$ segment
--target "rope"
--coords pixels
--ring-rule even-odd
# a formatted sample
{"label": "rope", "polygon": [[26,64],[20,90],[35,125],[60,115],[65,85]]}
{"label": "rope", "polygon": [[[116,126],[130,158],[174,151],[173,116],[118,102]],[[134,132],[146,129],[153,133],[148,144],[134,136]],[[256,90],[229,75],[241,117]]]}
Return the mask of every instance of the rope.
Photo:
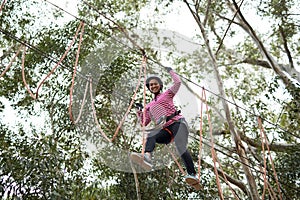
{"label": "rope", "polygon": [[[205,104],[206,102],[206,109],[209,126],[211,139],[210,141],[211,143],[211,152],[214,165],[214,170],[216,177],[217,186],[220,198],[223,200],[225,200],[224,199],[221,186],[216,164],[217,164],[217,158],[216,153],[214,149],[214,141],[212,131],[212,126],[209,112],[208,105],[206,99],[206,94],[205,92],[203,93]],[[204,89],[203,91],[205,91]]]}
{"label": "rope", "polygon": [[263,176],[264,184],[262,196],[262,200],[264,200],[265,192],[267,185],[266,170],[267,168],[266,163],[266,159],[264,145],[265,147],[264,142],[263,130],[262,127],[260,125],[260,120],[258,117],[258,121],[260,130],[260,135],[262,147],[263,160],[263,164],[264,166],[262,170],[263,170]]}
{"label": "rope", "polygon": [[186,175],[186,173],[183,168],[178,161],[176,157],[168,146],[169,145],[165,145],[167,148],[173,159],[177,165],[179,169],[184,176]]}
{"label": "rope", "polygon": [[[260,117],[258,117],[258,122],[260,130],[261,135],[262,145],[263,151],[264,149],[264,145],[266,145],[268,151],[269,157],[271,164],[274,176],[276,182],[277,188],[279,195],[280,199],[282,200],[282,196],[280,188],[280,184],[279,183],[277,174],[275,168],[273,160],[271,154],[270,150],[267,136],[262,125],[262,121]],[[265,164],[265,157],[264,159],[264,166]]]}
{"label": "rope", "polygon": [[[117,42],[130,49],[135,50],[129,46],[111,35],[108,34],[104,31],[91,24],[69,12],[58,6],[46,0],[45,0],[46,2],[59,9],[68,14],[76,19],[80,21],[83,21],[88,25],[94,28],[94,29],[111,38]],[[257,117],[257,115],[250,111],[244,108],[217,94],[209,90],[205,89],[206,91],[210,93],[237,107],[252,115]],[[270,121],[266,119],[264,119],[264,121],[285,132],[291,135],[296,138],[300,139],[300,137],[287,130],[286,130],[279,125],[277,124],[275,124]],[[28,46],[33,46],[11,35],[6,31],[0,28],[0,31],[3,33],[8,35],[12,38],[19,42],[27,45]],[[178,75],[186,80],[191,83],[199,87],[203,87],[202,86],[179,74]],[[162,67],[166,67],[165,66],[154,60],[150,58],[147,59],[150,60],[159,65]],[[43,53],[41,50],[35,47],[32,47],[40,53],[42,52]],[[87,77],[83,77],[86,78],[87,80]],[[52,58],[51,58],[52,60],[54,59]]]}
{"label": "rope", "polygon": [[1,12],[6,2],[6,0],[4,0],[1,5],[0,9],[0,13]]}
{"label": "rope", "polygon": [[69,111],[69,115],[72,122],[75,123],[73,118],[72,111],[72,103],[73,91],[75,82],[75,78],[78,64],[80,49],[82,41],[84,30],[84,25],[86,24],[82,23],[81,31],[78,47],[76,55],[76,58],[74,66],[74,70],[73,72],[71,85],[70,90],[70,94]]}
{"label": "rope", "polygon": [[96,109],[95,108],[93,94],[92,95],[93,91],[92,86],[92,82],[91,80],[89,81],[90,85],[90,95],[92,108],[93,112],[94,120],[97,126],[99,131],[104,138],[109,142],[111,141],[104,132],[101,127],[101,126],[98,121],[96,113]]}
{"label": "rope", "polygon": [[52,69],[42,81],[39,85],[36,92],[36,99],[38,99],[38,92],[43,83],[45,82],[48,77],[50,77],[51,73],[52,75],[56,69],[64,59],[70,50],[74,43],[76,38],[77,38],[77,36],[79,32],[79,31],[83,25],[83,22],[81,21],[73,38],[70,44],[65,52],[59,61]]}
{"label": "rope", "polygon": [[14,56],[11,60],[10,62],[2,73],[1,72],[0,78],[4,76],[5,73],[9,70],[12,65],[12,64],[15,60],[19,54],[23,46],[24,45],[20,45],[19,49],[17,51]]}
{"label": "rope", "polygon": [[77,124],[81,117],[82,113],[86,98],[88,89],[89,87],[89,81],[87,81],[86,85],[83,99],[81,105],[79,113],[76,120],[74,124]]}
{"label": "rope", "polygon": [[[143,110],[142,125],[142,154],[143,156],[145,152],[146,140],[146,132],[145,123],[146,117],[145,119],[146,115],[146,109]],[[146,66],[147,68],[146,64],[147,58],[144,54],[143,58],[144,74],[144,83],[146,83],[146,77],[147,71]],[[145,109],[146,106],[146,84],[144,84],[143,91],[143,105]]]}
{"label": "rope", "polygon": [[[130,164],[134,177],[135,182],[135,186],[137,198],[139,200],[141,200],[140,187],[139,183],[138,178],[137,172],[133,164],[131,159],[129,159]],[[130,156],[129,154],[128,156]]]}
{"label": "rope", "polygon": [[25,76],[25,68],[24,70],[25,66],[25,60],[26,50],[26,46],[23,46],[22,62],[22,79],[25,86],[30,95],[33,99],[36,99],[36,96],[34,95],[29,87],[29,86],[26,81]]}
{"label": "rope", "polygon": [[224,199],[221,187],[216,164],[217,162],[219,165],[219,167],[222,174],[225,182],[229,187],[229,188],[236,199],[240,199],[239,198],[236,193],[231,186],[225,174],[221,164],[218,160],[215,149],[214,145],[214,141],[212,132],[212,125],[210,116],[209,112],[208,103],[207,103],[205,90],[203,88],[203,95],[206,106],[206,109],[209,126],[210,130],[211,144],[211,150],[212,156],[214,163],[214,168],[216,176],[216,180],[218,188],[220,198],[223,199]]}
{"label": "rope", "polygon": [[[146,56],[143,56],[142,63],[139,74],[139,79],[137,84],[129,106],[127,109],[127,110],[117,128],[112,138],[110,140],[108,137],[101,128],[96,115],[96,110],[94,104],[94,99],[92,93],[92,81],[90,81],[90,94],[92,107],[94,119],[99,129],[99,131],[105,139],[109,142],[113,142],[116,138],[119,132],[119,131],[123,124],[131,109],[133,104],[138,90],[141,82],[141,76],[144,68],[144,75],[146,79],[146,65],[147,61]],[[143,122],[143,151],[144,149],[145,143],[144,139],[145,133],[145,126]],[[145,86],[144,85],[144,97],[145,95],[146,95]],[[144,155],[144,152],[141,153]],[[145,96],[144,98],[144,102],[145,100]]]}
{"label": "rope", "polygon": [[[199,145],[198,162],[198,178],[200,182],[201,172],[201,166],[202,150],[203,134],[203,101],[201,101],[200,114],[200,121],[199,138]],[[204,92],[204,88],[202,88],[201,99],[203,99]]]}
{"label": "rope", "polygon": [[126,112],[118,126],[111,140],[111,142],[113,142],[117,135],[125,120],[131,109],[134,102],[135,98],[137,94],[137,92],[141,83],[141,77],[143,69],[145,64],[144,64],[146,61],[144,57],[143,58],[142,64],[140,68],[140,69],[138,82],[135,89],[134,93],[131,99],[130,104]]}
{"label": "rope", "polygon": [[262,179],[264,183],[262,198],[263,199],[264,199],[265,193],[265,188],[267,188],[269,192],[269,196],[272,197],[269,199],[275,199],[274,196],[274,191],[271,186],[269,182],[265,180],[268,178],[266,177],[264,172],[266,171],[266,168],[259,165],[260,174],[261,172],[263,175]]}

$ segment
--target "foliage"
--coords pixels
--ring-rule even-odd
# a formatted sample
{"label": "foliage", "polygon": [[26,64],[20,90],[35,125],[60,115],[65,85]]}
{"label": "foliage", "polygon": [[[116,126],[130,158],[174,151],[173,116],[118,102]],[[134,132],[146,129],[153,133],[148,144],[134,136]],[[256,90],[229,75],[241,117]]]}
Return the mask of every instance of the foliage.
{"label": "foliage", "polygon": [[[246,168],[250,170],[257,185],[257,192],[262,196],[263,182],[258,166],[263,166],[263,158],[260,133],[257,122],[258,115],[263,119],[263,126],[268,137],[284,199],[296,199],[298,195],[300,177],[297,169],[299,153],[287,150],[286,145],[293,145],[294,150],[298,148],[300,135],[299,96],[299,45],[299,21],[295,16],[299,6],[294,0],[249,2],[242,4],[241,12],[246,14],[248,10],[256,9],[257,14],[268,20],[269,31],[263,33],[253,24],[257,38],[247,32],[244,22],[238,20],[239,15],[232,11],[235,5],[225,1],[117,1],[113,0],[81,1],[78,5],[77,17],[61,25],[57,24],[68,15],[63,9],[55,8],[46,1],[29,1],[20,0],[6,2],[0,14],[0,49],[1,74],[22,44],[26,46],[25,69],[23,74],[32,92],[36,94],[38,86],[60,59],[70,43],[81,21],[85,24],[74,90],[72,110],[75,117],[79,116],[81,104],[85,103],[84,111],[77,127],[69,120],[70,92],[76,55],[79,45],[79,35],[67,56],[40,88],[37,99],[33,100],[25,89],[22,74],[22,50],[8,71],[0,79],[1,88],[0,123],[0,194],[5,199],[137,199],[139,194],[141,199],[184,199],[188,197],[203,199],[215,199],[219,198],[211,153],[211,138],[215,142],[219,163],[225,173],[233,179],[249,187],[249,183],[245,180]],[[113,136],[127,109],[137,83],[141,61],[141,49],[132,42],[140,43],[148,57],[147,71],[160,74],[168,84],[169,80],[158,62],[167,60],[179,74],[194,82],[208,84],[208,100],[214,136],[210,135],[210,121],[205,117],[203,121],[204,142],[203,146],[201,180],[203,191],[195,192],[182,181],[182,176],[174,162],[163,168],[149,173],[137,173],[138,183],[131,172],[117,170],[103,162],[102,158],[109,157],[116,165],[122,163],[124,158],[109,154],[116,151],[141,151],[141,146],[134,109],[129,113],[113,146],[102,148],[99,154],[91,155],[84,140],[89,139],[96,144],[102,145],[102,135],[88,125],[94,124],[89,96],[84,103],[83,96],[86,83],[91,79],[97,117],[101,127],[109,137]],[[175,6],[191,6],[200,19],[209,38],[209,45],[214,52],[218,71],[227,97],[220,96],[221,90],[220,83],[214,75],[213,61],[207,51],[207,45],[198,30],[192,40],[201,47],[192,53],[176,52],[176,44],[181,42],[164,37],[156,47],[151,43],[162,33],[157,30],[165,25],[163,21],[168,14],[179,11]],[[191,132],[190,148],[194,161],[198,160],[199,149],[199,116],[194,116]],[[239,150],[230,127],[232,123],[242,140],[247,158],[242,157],[237,153]],[[272,67],[258,44],[257,37],[269,53],[278,69]],[[140,29],[148,31],[149,27],[155,35],[139,38],[133,31]],[[222,177],[223,194],[227,198],[235,198]],[[243,199],[250,199],[249,194],[236,185],[235,192]],[[14,125],[10,125],[7,119],[8,108],[13,108]],[[146,7],[149,12],[154,13],[151,19],[142,19]],[[230,105],[230,114],[232,121],[228,120],[224,107],[226,103]],[[276,189],[276,182],[270,170],[268,176],[271,185]],[[135,100],[143,101],[142,84]],[[285,84],[284,78],[290,79],[290,85]],[[199,88],[192,91],[199,97]],[[271,169],[270,159],[267,168]],[[132,170],[129,164],[125,169]],[[147,101],[152,97],[147,94]],[[283,78],[281,71],[287,76]]]}

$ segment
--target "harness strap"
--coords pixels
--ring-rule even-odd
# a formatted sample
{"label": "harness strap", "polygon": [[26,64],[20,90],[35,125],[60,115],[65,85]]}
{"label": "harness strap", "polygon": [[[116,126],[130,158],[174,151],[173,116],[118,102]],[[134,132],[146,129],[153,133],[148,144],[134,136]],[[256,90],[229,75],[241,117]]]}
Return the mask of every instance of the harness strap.
{"label": "harness strap", "polygon": [[174,139],[174,136],[172,132],[167,128],[163,128],[163,130],[167,131],[171,137],[171,143]]}
{"label": "harness strap", "polygon": [[176,111],[172,114],[171,115],[166,117],[166,122],[170,120],[174,117],[180,114],[181,112],[181,110],[177,110],[179,111]]}

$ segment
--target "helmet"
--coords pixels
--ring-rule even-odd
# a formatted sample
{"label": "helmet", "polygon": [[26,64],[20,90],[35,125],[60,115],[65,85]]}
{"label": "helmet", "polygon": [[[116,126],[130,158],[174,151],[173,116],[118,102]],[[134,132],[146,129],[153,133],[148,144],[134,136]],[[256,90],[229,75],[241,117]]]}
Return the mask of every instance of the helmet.
{"label": "helmet", "polygon": [[162,90],[163,86],[163,83],[159,77],[155,76],[149,76],[146,80],[146,86],[148,89],[149,91],[150,89],[150,85],[149,84],[152,79],[153,79],[157,80],[160,86],[160,90]]}

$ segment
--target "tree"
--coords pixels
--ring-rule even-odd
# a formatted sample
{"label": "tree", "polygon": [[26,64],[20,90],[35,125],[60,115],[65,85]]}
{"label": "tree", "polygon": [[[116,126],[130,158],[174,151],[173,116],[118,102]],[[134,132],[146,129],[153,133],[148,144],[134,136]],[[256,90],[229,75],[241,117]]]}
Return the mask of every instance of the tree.
{"label": "tree", "polygon": [[[223,20],[228,21],[229,25],[236,24],[242,28],[253,42],[250,50],[256,49],[255,57],[248,52],[247,49],[242,49],[242,52],[232,53],[237,54],[241,53],[251,58],[244,58],[240,63],[243,63],[259,65],[264,67],[265,65],[272,69],[284,85],[289,94],[298,102],[299,90],[299,79],[295,82],[292,77],[299,76],[299,72],[294,71],[293,58],[287,42],[290,38],[291,42],[293,37],[297,37],[296,33],[289,29],[295,23],[291,17],[288,23],[283,15],[289,15],[288,9],[292,4],[292,2],[282,3],[284,9],[279,8],[277,2],[271,3],[271,9],[272,11],[276,10],[277,15],[271,16],[272,17],[278,18],[278,13],[281,20],[281,23],[279,27],[273,26],[273,29],[280,33],[281,42],[276,44],[280,47],[280,43],[284,47],[286,55],[289,59],[289,67],[284,68],[275,60],[275,56],[279,61],[281,55],[275,54],[271,51],[267,50],[267,45],[259,37],[256,31],[248,23],[241,10],[243,1],[238,5],[235,1],[229,2],[205,2],[204,4],[197,1],[191,2],[185,1],[195,19],[198,24],[214,69],[220,92],[220,96],[223,97],[223,104],[229,131],[233,138],[235,147],[238,155],[243,164],[243,170],[247,178],[251,199],[260,199],[256,181],[252,171],[247,165],[249,165],[249,158],[246,153],[246,148],[242,143],[242,139],[247,133],[245,130],[245,124],[241,124],[241,127],[236,126],[232,118],[232,114],[229,108],[228,102],[224,101],[226,97],[224,82],[221,77],[221,73],[218,62],[217,56],[224,58],[228,61],[233,60],[232,55],[221,55],[222,48],[227,49],[223,42],[224,36],[223,38],[217,33],[216,21],[220,21]],[[205,29],[206,25],[216,37],[218,49],[216,54],[213,53],[213,44],[209,43],[209,32]],[[258,100],[256,106],[260,110],[266,111],[262,115],[267,118],[267,108]],[[294,144],[299,136],[299,131],[292,131],[293,142]],[[283,25],[286,29],[291,31],[289,36],[283,34]],[[231,19],[225,16],[229,11],[232,11],[233,18]],[[269,11],[262,10],[266,15],[270,15]],[[292,119],[298,120],[300,116],[293,116]],[[239,59],[238,59],[228,64],[231,65],[237,61],[239,62]],[[222,5],[227,5],[229,9],[224,9]],[[269,91],[275,90],[273,87],[269,87]],[[201,13],[205,17],[201,21]],[[281,197],[280,191],[279,190],[277,195]],[[266,57],[266,61],[259,60]],[[218,9],[219,13],[215,13],[213,12]],[[241,99],[237,96],[233,96],[239,100]],[[296,142],[294,148],[299,146]],[[251,147],[251,142],[246,144]],[[296,50],[295,55],[300,54]],[[265,4],[261,0],[260,4]],[[286,145],[281,145],[283,149]],[[274,46],[271,42],[270,47]],[[297,128],[300,124],[296,123]],[[297,74],[288,74],[292,72]],[[254,94],[257,95],[257,89]],[[264,95],[268,98],[268,94]],[[274,81],[277,86],[278,83]],[[226,95],[231,95],[230,93]],[[298,130],[299,128],[294,129]]]}
{"label": "tree", "polygon": [[[17,114],[17,124],[13,127],[1,119],[1,196],[44,199],[53,198],[80,199],[131,198],[134,192],[137,198],[180,199],[190,196],[207,199],[220,197],[250,199],[270,198],[297,199],[299,172],[291,167],[297,165],[297,153],[290,156],[290,152],[299,150],[299,81],[299,27],[296,16],[297,4],[293,1],[263,1],[250,3],[230,1],[80,1],[77,16],[59,27],[57,22],[68,14],[64,8],[56,7],[46,1],[19,1],[5,2],[0,16],[1,48],[1,74],[20,50],[7,72],[0,77],[1,86],[0,95],[2,99],[1,114],[8,106],[3,99],[8,100]],[[110,139],[114,136],[134,93],[142,58],[146,54],[148,59],[147,72],[159,74],[169,81],[161,67],[168,60],[182,78],[188,90],[205,103],[199,92],[199,82],[206,81],[211,120],[203,117],[204,146],[201,162],[201,181],[204,189],[200,192],[193,192],[182,182],[179,168],[168,158],[165,166],[151,173],[135,173],[126,156],[129,151],[141,151],[140,132],[135,126],[136,118],[132,109],[112,143],[108,143],[95,125],[96,116],[101,128]],[[158,30],[166,15],[181,9],[186,9],[195,20],[198,30],[192,42],[201,44],[195,51],[179,52],[177,48],[182,39],[174,38]],[[194,161],[198,160],[199,150],[199,116],[192,116],[190,145]],[[261,33],[248,20],[247,9],[256,11],[263,19],[269,19],[270,32]],[[89,156],[86,140],[98,146],[98,155]],[[44,121],[44,125],[37,125],[28,119],[37,116]],[[151,20],[140,18],[146,9],[152,13]],[[218,157],[219,167],[215,166],[210,151]],[[69,45],[70,49],[60,64],[54,69]],[[157,147],[157,153],[166,156],[164,147]],[[139,91],[135,97],[136,101],[144,101]],[[215,80],[218,88],[213,91],[209,89]],[[35,99],[30,96],[24,85],[29,87]],[[43,26],[36,26],[46,19],[50,21]],[[77,71],[74,66],[79,51]],[[96,111],[93,116],[92,98]],[[48,78],[37,88],[48,73]],[[197,86],[196,90],[191,86],[191,82]],[[270,157],[276,166],[274,171]],[[269,142],[263,138],[265,132]],[[220,189],[216,184],[220,178]],[[294,177],[289,182],[286,177]],[[138,91],[144,90],[141,84]],[[271,153],[265,153],[268,147]],[[38,7],[35,13],[33,7]]]}

